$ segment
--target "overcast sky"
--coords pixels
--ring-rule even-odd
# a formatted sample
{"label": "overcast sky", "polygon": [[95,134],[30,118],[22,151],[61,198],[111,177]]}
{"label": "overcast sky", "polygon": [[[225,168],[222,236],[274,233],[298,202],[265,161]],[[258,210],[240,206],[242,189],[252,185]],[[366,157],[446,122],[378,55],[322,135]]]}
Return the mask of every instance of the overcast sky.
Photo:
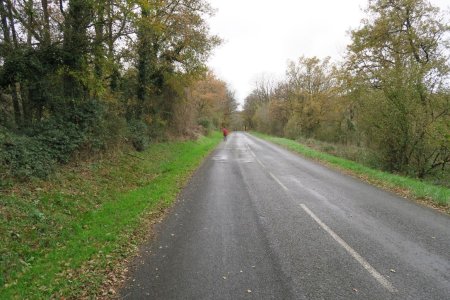
{"label": "overcast sky", "polygon": [[[236,99],[243,104],[243,99],[250,93],[259,74],[267,74],[276,78],[283,78],[288,60],[295,60],[301,56],[316,56],[322,58],[330,55],[334,61],[340,60],[350,40],[348,33],[349,29],[356,29],[364,15],[362,9],[366,7],[367,0],[238,0],[208,0],[217,11],[215,15],[209,22],[212,33],[220,36],[225,42],[216,49],[209,62],[209,66],[213,69],[217,76],[228,83],[236,92]],[[432,3],[442,8],[448,8],[450,0],[433,0]]]}

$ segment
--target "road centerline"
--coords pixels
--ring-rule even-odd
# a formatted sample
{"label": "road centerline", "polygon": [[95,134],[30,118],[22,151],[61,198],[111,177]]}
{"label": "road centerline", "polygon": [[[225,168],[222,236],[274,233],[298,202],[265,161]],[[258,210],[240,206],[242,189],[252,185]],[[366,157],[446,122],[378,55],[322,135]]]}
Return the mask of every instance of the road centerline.
{"label": "road centerline", "polygon": [[[304,204],[300,204],[301,208],[325,231],[342,247],[348,252],[363,268],[387,290],[392,293],[396,293],[397,289],[382,275],[373,267],[357,252],[329,227],[322,221]],[[248,144],[247,145],[248,149],[255,159],[268,173],[272,178],[276,182],[284,189],[288,197],[294,200],[289,193],[289,189],[270,171],[267,168],[257,157],[255,153],[251,150]]]}
{"label": "road centerline", "polygon": [[285,191],[288,191],[288,188],[275,176],[272,172],[268,171],[269,175],[282,187]]}
{"label": "road centerline", "polygon": [[398,292],[393,285],[387,280],[374,268],[358,253],[340,237],[331,229],[324,223],[304,204],[299,204],[302,208],[310,217],[316,221],[322,229],[323,229],[337,242],[357,261],[363,266],[363,268],[367,270],[371,276],[375,278],[382,286],[392,293]]}

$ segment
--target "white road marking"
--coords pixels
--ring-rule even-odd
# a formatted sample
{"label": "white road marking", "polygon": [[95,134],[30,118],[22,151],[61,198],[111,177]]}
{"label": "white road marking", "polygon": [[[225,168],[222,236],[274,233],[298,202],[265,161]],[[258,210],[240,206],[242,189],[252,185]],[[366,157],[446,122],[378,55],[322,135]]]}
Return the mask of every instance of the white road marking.
{"label": "white road marking", "polygon": [[324,196],[318,192],[306,186],[298,179],[294,176],[289,176],[289,178],[292,182],[293,181],[304,190],[306,191],[315,197],[323,201],[327,201],[328,203],[328,199]]}
{"label": "white road marking", "polygon": [[286,191],[288,191],[288,188],[273,174],[269,171],[268,171],[270,176]]}
{"label": "white road marking", "polygon": [[252,151],[248,144],[246,144],[246,147],[248,150],[252,155],[253,156],[256,158],[256,154]]}
{"label": "white road marking", "polygon": [[360,255],[350,246],[341,238],[324,223],[304,204],[300,204],[303,210],[311,217],[336,241],[357,261],[368,271],[370,275],[374,277],[382,286],[392,293],[398,292],[389,281],[388,281],[375,269]]}
{"label": "white road marking", "polygon": [[257,158],[255,158],[258,163],[265,169],[267,169],[265,165]]}
{"label": "white road marking", "polygon": [[[349,245],[332,230],[324,223],[304,204],[300,204],[303,210],[312,218],[339,244],[358,262],[368,271],[370,275],[376,279],[382,286],[392,293],[398,292],[397,291],[394,286],[387,280],[374,268],[359,254]],[[266,169],[269,174],[286,192],[288,197],[292,199],[291,195],[287,193],[289,190],[278,178],[269,171],[261,161],[257,158],[255,154],[250,148],[248,144],[247,145],[248,149],[255,158],[258,163]],[[318,193],[314,191],[313,195],[317,196],[324,197]],[[314,190],[306,189],[310,192]]]}
{"label": "white road marking", "polygon": [[256,155],[251,149],[247,143],[246,145],[248,150],[258,163],[265,169],[266,169],[266,166],[258,159]]}

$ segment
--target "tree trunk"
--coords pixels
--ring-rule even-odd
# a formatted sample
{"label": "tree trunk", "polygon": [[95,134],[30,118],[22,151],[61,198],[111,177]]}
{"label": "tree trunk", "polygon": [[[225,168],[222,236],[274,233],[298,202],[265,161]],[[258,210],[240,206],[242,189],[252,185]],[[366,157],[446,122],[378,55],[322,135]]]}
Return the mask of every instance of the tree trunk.
{"label": "tree trunk", "polygon": [[12,92],[12,96],[14,112],[15,121],[17,128],[21,128],[23,124],[22,113],[20,106],[19,97],[20,86],[19,83],[14,83],[14,84],[10,86]]}
{"label": "tree trunk", "polygon": [[94,60],[94,64],[95,74],[98,80],[102,80],[103,74],[103,62],[105,53],[103,45],[104,37],[104,13],[105,7],[102,1],[99,1],[97,9],[97,19],[95,23],[95,41]]}
{"label": "tree trunk", "polygon": [[[139,119],[143,113],[143,108],[145,101],[147,98],[147,89],[149,74],[149,55],[148,51],[150,45],[148,37],[148,34],[143,27],[139,28],[138,37],[139,41],[138,50],[138,75],[137,98],[138,102],[135,111],[135,117]],[[149,13],[147,8],[142,7],[141,10],[142,18],[148,18]]]}
{"label": "tree trunk", "polygon": [[50,24],[48,6],[48,0],[41,0],[42,10],[43,10],[44,22],[43,29],[44,27],[44,36],[43,38],[45,48],[51,44],[50,28]]}
{"label": "tree trunk", "polygon": [[91,4],[84,0],[71,0],[66,14],[64,26],[64,40],[63,44],[64,56],[64,64],[66,68],[66,71],[63,77],[63,82],[64,94],[66,98],[78,99],[86,97],[88,91],[86,87],[80,79],[79,77],[85,70],[86,51],[88,51],[89,41],[87,34],[87,30],[92,20],[91,15]]}
{"label": "tree trunk", "polygon": [[6,2],[8,10],[8,15],[10,23],[10,27],[12,36],[13,44],[14,48],[17,48],[18,44],[17,38],[17,34],[15,28],[13,15],[12,10],[12,5],[11,0],[6,1]]}
{"label": "tree trunk", "polygon": [[[1,22],[3,30],[4,44],[5,42],[7,52],[6,55],[13,52],[15,47],[17,43],[15,35],[14,23],[13,23],[11,10],[10,3],[2,0],[0,3],[0,12]],[[17,83],[13,83],[10,87],[13,102],[14,118],[17,129],[21,127],[23,122],[22,117],[22,113],[20,107],[18,92],[20,89]],[[11,42],[11,33],[10,28],[8,24],[8,18],[10,18],[11,29],[13,32],[15,44],[14,46]],[[6,10],[4,1],[8,7],[8,11]]]}
{"label": "tree trunk", "polygon": [[29,0],[26,4],[27,9],[26,10],[28,14],[28,26],[29,30],[27,32],[27,44],[30,48],[32,45],[32,36],[31,29],[33,26],[34,19],[33,16],[34,13],[33,8],[33,0]]}
{"label": "tree trunk", "polygon": [[4,1],[0,1],[0,13],[1,21],[3,32],[4,42],[8,49],[9,50],[11,50],[11,43],[10,30],[8,24],[8,16],[7,12],[5,8]]}
{"label": "tree trunk", "polygon": [[107,49],[107,58],[109,63],[112,64],[112,71],[110,77],[110,82],[109,84],[112,91],[116,91],[117,90],[119,78],[120,74],[115,60],[114,53],[114,45],[113,26],[114,4],[113,0],[109,0],[106,6],[106,14],[108,19],[107,24],[107,35],[106,39]]}

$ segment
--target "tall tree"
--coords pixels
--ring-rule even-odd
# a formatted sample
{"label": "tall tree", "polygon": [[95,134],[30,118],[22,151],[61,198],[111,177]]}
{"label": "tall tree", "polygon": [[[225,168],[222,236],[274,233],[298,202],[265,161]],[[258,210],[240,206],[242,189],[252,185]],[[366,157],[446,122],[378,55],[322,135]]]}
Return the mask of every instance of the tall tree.
{"label": "tall tree", "polygon": [[65,14],[64,27],[64,41],[63,45],[65,73],[64,76],[64,95],[69,98],[82,98],[87,96],[87,85],[85,80],[86,74],[87,59],[90,43],[88,35],[88,29],[93,21],[93,11],[92,2],[87,0],[70,0],[68,8]]}
{"label": "tall tree", "polygon": [[329,57],[321,60],[316,57],[300,57],[297,63],[293,62],[289,63],[287,71],[288,96],[292,103],[293,113],[300,133],[308,137],[312,137],[321,124],[325,120],[324,113],[329,109],[330,99],[334,93],[335,83],[332,67]]}
{"label": "tall tree", "polygon": [[172,103],[163,97],[164,91],[170,90],[167,78],[176,74],[183,76],[194,76],[206,72],[205,63],[210,52],[219,42],[218,38],[209,34],[207,25],[203,16],[213,13],[209,4],[203,0],[163,0],[159,1],[139,1],[141,17],[138,21],[138,60],[137,64],[138,74],[138,89],[137,93],[138,103],[136,110],[138,116],[142,114],[144,109],[155,118],[166,120],[170,117]]}
{"label": "tall tree", "polygon": [[450,75],[449,56],[450,46],[445,40],[450,28],[443,15],[427,1],[421,0],[370,0],[367,11],[368,17],[363,23],[361,28],[352,32],[352,43],[348,48],[348,66],[353,78],[353,88],[366,90],[359,99],[363,112],[361,116],[366,126],[366,133],[374,146],[384,153],[385,166],[392,171],[408,171],[412,169],[420,178],[434,168],[447,164],[450,159],[450,140],[442,134],[450,131],[448,91],[445,90]]}
{"label": "tall tree", "polygon": [[[1,57],[5,59],[13,53],[17,45],[16,38],[16,34],[14,25],[14,21],[12,17],[11,7],[9,2],[2,0],[0,3],[0,12],[1,22],[3,34],[3,40],[1,50]],[[22,123],[23,123],[21,110],[17,88],[18,88],[18,84],[15,78],[10,82],[9,81],[8,87],[11,92],[13,103],[14,117],[15,123],[17,127],[21,127]]]}

